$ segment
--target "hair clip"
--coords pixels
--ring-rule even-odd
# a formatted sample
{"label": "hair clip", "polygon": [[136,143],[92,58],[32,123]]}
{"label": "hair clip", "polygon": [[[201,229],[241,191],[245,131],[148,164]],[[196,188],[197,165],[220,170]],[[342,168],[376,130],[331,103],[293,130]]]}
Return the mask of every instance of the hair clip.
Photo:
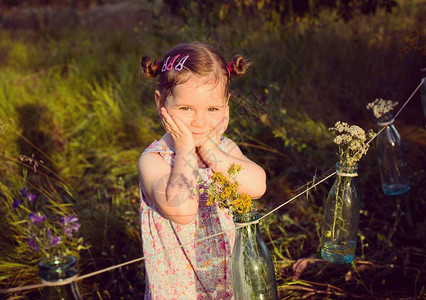
{"label": "hair clip", "polygon": [[163,64],[161,71],[164,72],[167,70],[167,65],[170,58],[170,55]]}
{"label": "hair clip", "polygon": [[178,63],[174,66],[174,64],[177,59],[180,55],[181,54],[177,54],[169,63],[171,56],[167,57],[167,58],[163,64],[162,69],[161,67],[161,72],[169,71],[173,69],[173,65],[176,71],[181,71],[183,68],[184,64],[188,58],[190,56],[188,55],[187,55],[180,59]]}
{"label": "hair clip", "polygon": [[233,64],[233,61],[232,61],[228,63],[226,68],[227,68],[228,73],[228,77],[232,76],[231,75],[232,69],[231,65]]}
{"label": "hair clip", "polygon": [[190,55],[187,55],[183,57],[175,67],[176,72],[177,71],[181,71],[183,68],[184,63],[185,63],[189,56]]}
{"label": "hair clip", "polygon": [[173,68],[173,65],[176,60],[180,55],[181,54],[177,54],[169,64],[168,64],[166,69],[169,71]]}

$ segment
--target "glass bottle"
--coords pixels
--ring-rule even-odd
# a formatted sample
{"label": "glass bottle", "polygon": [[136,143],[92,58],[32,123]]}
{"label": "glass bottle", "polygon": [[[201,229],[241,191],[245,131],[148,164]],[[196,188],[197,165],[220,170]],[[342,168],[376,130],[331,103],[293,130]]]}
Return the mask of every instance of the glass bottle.
{"label": "glass bottle", "polygon": [[260,233],[258,223],[253,223],[249,225],[238,228],[238,226],[257,221],[259,217],[257,212],[251,212],[247,213],[234,215],[234,221],[237,228],[236,231],[235,243],[232,255],[232,268],[234,295],[234,300],[249,299],[278,299],[278,295],[273,260],[271,254]]}
{"label": "glass bottle", "polygon": [[359,218],[360,204],[358,191],[354,179],[357,175],[357,165],[353,166],[344,166],[337,163],[336,168],[337,173],[335,181],[328,195],[325,205],[324,221],[322,227],[321,250],[321,257],[325,260],[329,262],[340,264],[350,263],[354,260],[356,249],[356,242]]}
{"label": "glass bottle", "polygon": [[407,161],[406,161],[402,142],[399,134],[393,123],[393,118],[392,114],[388,114],[378,119],[377,125],[386,128],[377,136],[376,145],[377,155],[381,179],[382,187],[385,195],[398,195],[407,192],[410,188],[408,173]]}
{"label": "glass bottle", "polygon": [[[46,282],[52,283],[65,281],[77,275],[78,271],[77,261],[74,256],[56,256],[49,259],[41,261],[39,264],[39,273],[43,283]],[[48,286],[43,288],[43,299],[68,300],[82,300],[76,281],[67,284],[55,286]]]}

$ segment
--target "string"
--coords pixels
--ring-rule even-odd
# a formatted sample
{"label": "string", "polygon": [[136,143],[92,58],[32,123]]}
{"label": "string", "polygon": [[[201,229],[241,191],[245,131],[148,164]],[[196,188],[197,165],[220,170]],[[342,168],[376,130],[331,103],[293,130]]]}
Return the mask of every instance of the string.
{"label": "string", "polygon": [[337,172],[335,173],[339,176],[346,177],[357,177],[358,175],[358,173],[347,173],[341,172]]}
{"label": "string", "polygon": [[412,93],[405,103],[403,104],[399,110],[395,115],[393,119],[394,121],[396,118],[401,112],[412,98],[415,94],[421,87],[425,81],[426,79],[426,78],[422,78],[421,82],[420,83]]}
{"label": "string", "polygon": [[315,187],[321,183],[325,181],[336,174],[336,172],[334,172],[319,181],[315,184],[311,186],[305,190],[301,192],[292,198],[283,203],[269,212],[264,215],[260,218],[259,217],[259,221],[265,218],[277,210],[291,202],[297,198]]}
{"label": "string", "polygon": [[[249,225],[258,223],[265,218],[274,212],[293,201],[299,197],[336,174],[338,172],[333,172],[298,194],[267,213],[255,221],[247,223],[237,223],[235,228],[228,229],[209,236],[205,237],[183,244],[170,248],[165,249],[155,254],[141,257],[119,264],[83,275],[73,277],[61,282],[46,282],[39,284],[30,285],[0,290],[0,294],[5,294],[18,292],[51,286],[59,286],[72,283],[81,280],[101,274],[115,269],[151,258],[164,253],[195,244],[226,233]],[[393,121],[411,100],[415,94],[420,88],[426,79],[424,77],[420,83],[394,116]],[[386,127],[382,127],[366,144],[368,144],[378,136]]]}

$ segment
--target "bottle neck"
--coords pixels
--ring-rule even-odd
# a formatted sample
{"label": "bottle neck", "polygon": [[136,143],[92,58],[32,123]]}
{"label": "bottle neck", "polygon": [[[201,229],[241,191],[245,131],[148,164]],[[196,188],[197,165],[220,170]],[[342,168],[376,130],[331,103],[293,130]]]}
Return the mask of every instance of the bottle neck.
{"label": "bottle neck", "polygon": [[384,115],[377,119],[377,125],[381,127],[389,126],[389,125],[393,124],[394,120],[393,115],[392,113],[388,113]]}
{"label": "bottle neck", "polygon": [[257,221],[259,218],[259,216],[257,211],[253,211],[253,212],[244,213],[240,214],[236,213],[233,215],[233,219],[235,223],[248,223]]}
{"label": "bottle neck", "polygon": [[236,230],[237,236],[242,233],[243,235],[248,236],[249,236],[259,230],[258,227],[258,222],[259,216],[257,211],[253,211],[255,212],[251,212],[240,214],[234,213],[233,218],[234,222],[237,228]]}
{"label": "bottle neck", "polygon": [[358,164],[356,164],[352,166],[345,165],[341,165],[338,163],[336,163],[336,173],[338,176],[345,177],[354,177],[358,176],[358,172],[357,174],[358,168]]}
{"label": "bottle neck", "polygon": [[64,281],[68,279],[77,275],[78,271],[77,263],[77,259],[73,256],[56,256],[46,260],[44,260],[39,263],[39,268],[40,276],[43,281],[53,282]]}

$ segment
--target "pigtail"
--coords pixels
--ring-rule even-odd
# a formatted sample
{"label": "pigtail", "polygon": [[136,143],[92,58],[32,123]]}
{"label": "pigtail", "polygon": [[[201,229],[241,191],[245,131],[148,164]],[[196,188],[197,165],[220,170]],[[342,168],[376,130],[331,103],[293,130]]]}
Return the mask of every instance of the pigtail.
{"label": "pigtail", "polygon": [[248,69],[251,63],[252,62],[247,61],[243,56],[238,54],[233,59],[229,64],[229,68],[230,74],[233,74],[239,76],[244,75]]}
{"label": "pigtail", "polygon": [[149,78],[154,78],[161,73],[161,69],[159,66],[159,63],[156,62],[156,60],[151,60],[153,59],[149,56],[145,55],[141,58],[140,64],[141,68],[141,74]]}

